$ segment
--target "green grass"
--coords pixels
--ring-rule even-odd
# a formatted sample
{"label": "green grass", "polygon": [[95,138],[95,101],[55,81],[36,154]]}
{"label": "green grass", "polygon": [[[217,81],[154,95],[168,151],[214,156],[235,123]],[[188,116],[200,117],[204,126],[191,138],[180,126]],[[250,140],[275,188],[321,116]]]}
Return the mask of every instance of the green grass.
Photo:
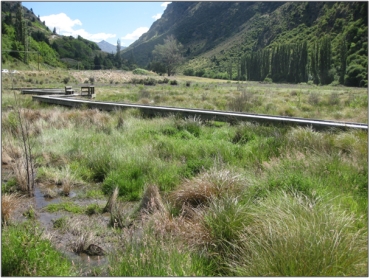
{"label": "green grass", "polygon": [[56,250],[52,247],[50,242],[42,237],[42,230],[30,223],[26,223],[15,226],[7,226],[2,229],[2,276],[73,276],[77,275],[77,271],[73,268],[72,263]]}
{"label": "green grass", "polygon": [[143,240],[139,241],[133,240],[127,243],[125,251],[110,257],[110,275],[113,276],[166,276],[209,276],[212,272],[212,268],[208,261],[203,257],[189,250],[184,246],[177,248],[175,241],[159,240],[149,236],[145,236]]}
{"label": "green grass", "polygon": [[307,198],[305,195],[293,192],[292,194],[282,193],[275,194],[253,206],[249,207],[247,216],[251,219],[240,236],[240,241],[236,249],[237,256],[232,257],[228,262],[232,275],[243,276],[357,276],[367,275],[368,267],[367,263],[364,259],[367,255],[367,229],[357,230],[355,216],[338,208],[329,200],[322,201],[318,198]]}
{"label": "green grass", "polygon": [[87,210],[86,209],[69,201],[65,201],[67,202],[63,202],[54,204],[48,204],[44,209],[49,212],[65,211],[77,214],[82,213],[83,213]]}
{"label": "green grass", "polygon": [[[80,222],[60,218],[53,223],[60,232],[76,229],[85,222],[87,230],[104,237],[106,232],[117,247],[110,256],[110,275],[119,276],[342,276],[367,275],[368,161],[368,132],[335,130],[317,131],[307,128],[261,125],[250,123],[224,123],[172,116],[145,118],[136,110],[105,112],[83,108],[70,109],[33,103],[28,96],[21,96],[23,106],[31,108],[27,113],[33,136],[38,182],[47,184],[65,181],[72,183],[80,199],[107,199],[115,187],[119,188],[120,197],[111,218],[121,219],[119,228],[107,231],[105,227],[86,224],[87,219],[99,217],[102,209],[99,205],[81,206],[65,199],[60,203],[48,205],[45,209],[50,212],[67,211],[74,217],[82,216]],[[250,112],[278,114],[291,114],[315,118],[367,120],[367,93],[361,89],[299,85],[288,88],[283,84],[228,83],[220,84],[193,77],[191,87],[186,87],[184,77],[178,76],[179,85],[131,86],[100,87],[97,97],[119,101],[140,101],[143,97],[160,105],[199,107],[206,105],[215,109],[229,109],[239,99]],[[148,185],[158,188],[165,207],[161,213],[143,214],[137,208]],[[7,131],[17,124],[11,109],[13,92],[4,90],[2,126]],[[21,225],[18,232],[19,240],[35,237],[31,228]],[[18,137],[5,131],[3,135],[5,149]],[[13,191],[15,181],[11,179],[2,185],[2,191]],[[10,226],[4,228],[3,238],[14,232]],[[141,238],[131,237],[137,230],[142,228]],[[44,274],[45,268],[37,265],[36,272]],[[17,160],[17,150],[8,153]],[[27,266],[27,276],[36,268]],[[13,275],[22,275],[14,270]]]}

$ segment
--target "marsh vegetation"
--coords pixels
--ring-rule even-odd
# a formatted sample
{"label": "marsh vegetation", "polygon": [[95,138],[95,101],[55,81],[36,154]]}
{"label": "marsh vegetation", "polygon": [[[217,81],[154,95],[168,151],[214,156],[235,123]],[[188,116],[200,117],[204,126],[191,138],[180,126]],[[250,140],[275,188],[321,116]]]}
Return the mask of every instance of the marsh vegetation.
{"label": "marsh vegetation", "polygon": [[[136,110],[105,112],[83,108],[73,109],[36,103],[28,95],[18,95],[15,103],[11,79],[2,75],[2,274],[12,276],[76,276],[80,275],[143,276],[368,276],[368,133],[360,130],[338,130],[316,131],[310,128],[215,122],[194,118],[165,117],[145,118]],[[54,75],[43,72],[23,72],[17,77],[18,87],[26,87],[29,79],[43,81],[42,87],[64,87],[63,78],[70,77],[70,85],[77,86],[93,75],[98,100],[142,103],[315,118],[368,123],[368,97],[366,89],[326,86],[270,84],[218,81],[192,77],[170,77],[178,84],[158,83],[164,77],[152,76],[157,81],[156,85],[131,84],[130,79],[149,77],[113,72],[73,72],[61,71]],[[19,127],[21,121],[29,123],[27,131],[35,168],[35,189],[42,193],[43,205],[25,195],[21,180],[23,174],[13,168],[22,160],[23,150]],[[82,265],[80,257],[87,258]]]}

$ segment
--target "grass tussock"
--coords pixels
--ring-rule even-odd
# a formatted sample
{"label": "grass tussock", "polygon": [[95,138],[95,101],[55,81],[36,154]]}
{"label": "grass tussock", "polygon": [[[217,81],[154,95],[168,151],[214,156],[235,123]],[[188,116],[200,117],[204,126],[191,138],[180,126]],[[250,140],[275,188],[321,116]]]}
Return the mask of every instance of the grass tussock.
{"label": "grass tussock", "polygon": [[224,194],[231,192],[236,193],[241,190],[243,186],[246,186],[245,181],[237,174],[230,170],[218,170],[217,168],[213,168],[208,171],[206,171],[191,179],[186,179],[178,188],[171,192],[169,198],[177,208],[181,208],[184,204],[188,206],[195,207],[206,205],[213,198],[220,198]]}
{"label": "grass tussock", "polygon": [[1,197],[1,215],[2,223],[5,224],[9,223],[11,219],[11,217],[14,211],[18,208],[21,201],[21,197],[17,194],[15,193],[9,194],[5,194],[3,193]]}
{"label": "grass tussock", "polygon": [[242,276],[358,276],[367,275],[368,265],[363,259],[368,251],[367,230],[357,230],[354,216],[350,214],[337,209],[331,202],[323,202],[319,199],[312,199],[298,193],[289,194],[281,193],[271,197],[255,206],[251,206],[248,211],[248,217],[251,219],[240,234],[239,246],[235,246],[235,256],[230,257],[228,264],[233,275]]}
{"label": "grass tussock", "polygon": [[144,193],[140,204],[139,209],[147,213],[152,213],[156,211],[164,211],[165,209],[161,196],[160,196],[158,187],[154,185],[148,185]]}

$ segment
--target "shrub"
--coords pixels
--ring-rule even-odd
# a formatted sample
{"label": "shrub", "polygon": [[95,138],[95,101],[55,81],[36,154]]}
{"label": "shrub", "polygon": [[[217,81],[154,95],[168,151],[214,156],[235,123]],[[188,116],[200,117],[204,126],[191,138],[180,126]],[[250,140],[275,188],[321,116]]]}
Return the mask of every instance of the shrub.
{"label": "shrub", "polygon": [[65,84],[69,84],[67,83],[71,80],[70,79],[69,77],[65,77],[63,80],[64,85]]}
{"label": "shrub", "polygon": [[339,105],[340,103],[340,99],[338,94],[336,93],[332,93],[329,98],[328,103],[331,106],[335,105]]}
{"label": "shrub", "polygon": [[204,69],[200,69],[196,71],[195,74],[195,75],[199,77],[203,77],[205,73],[205,70]]}
{"label": "shrub", "polygon": [[310,93],[308,100],[308,103],[314,106],[318,105],[319,103],[319,95],[316,93]]}
{"label": "shrub", "polygon": [[191,69],[185,69],[183,73],[184,75],[189,76],[194,76],[194,69],[190,68]]}
{"label": "shrub", "polygon": [[271,84],[272,83],[272,79],[268,77],[266,77],[263,82]]}
{"label": "shrub", "polygon": [[148,75],[149,73],[147,70],[139,68],[137,68],[133,70],[133,74],[140,75]]}
{"label": "shrub", "polygon": [[154,78],[148,78],[144,80],[143,83],[145,85],[149,85],[154,86],[158,83],[157,82]]}
{"label": "shrub", "polygon": [[171,80],[170,83],[170,85],[178,85],[178,84],[177,80]]}

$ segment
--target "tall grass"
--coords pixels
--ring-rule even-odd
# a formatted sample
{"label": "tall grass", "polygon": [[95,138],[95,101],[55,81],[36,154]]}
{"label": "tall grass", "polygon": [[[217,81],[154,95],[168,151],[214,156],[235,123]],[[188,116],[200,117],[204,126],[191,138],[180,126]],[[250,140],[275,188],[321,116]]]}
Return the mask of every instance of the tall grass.
{"label": "tall grass", "polygon": [[26,223],[15,226],[7,226],[2,229],[2,275],[5,276],[72,276],[77,275],[77,270],[73,268],[72,263],[51,246],[51,243],[43,237],[43,232],[37,227],[29,223]]}
{"label": "tall grass", "polygon": [[208,276],[211,272],[211,267],[207,265],[206,260],[196,253],[188,250],[183,246],[177,247],[175,241],[161,241],[149,236],[144,236],[143,240],[137,241],[133,240],[127,243],[124,251],[110,257],[110,267],[109,274],[113,276]]}
{"label": "tall grass", "polygon": [[319,199],[308,198],[304,195],[297,193],[290,194],[280,193],[272,196],[256,205],[249,208],[248,215],[252,220],[240,234],[240,241],[236,253],[228,263],[232,274],[242,276],[366,276],[368,272],[368,264],[366,259],[368,250],[367,230],[363,229],[356,229],[354,216],[335,207],[332,202],[323,202]]}
{"label": "tall grass", "polygon": [[8,224],[11,220],[12,215],[14,212],[19,206],[21,202],[21,198],[17,193],[7,194],[3,192],[2,191],[1,202],[1,219],[3,224]]}

